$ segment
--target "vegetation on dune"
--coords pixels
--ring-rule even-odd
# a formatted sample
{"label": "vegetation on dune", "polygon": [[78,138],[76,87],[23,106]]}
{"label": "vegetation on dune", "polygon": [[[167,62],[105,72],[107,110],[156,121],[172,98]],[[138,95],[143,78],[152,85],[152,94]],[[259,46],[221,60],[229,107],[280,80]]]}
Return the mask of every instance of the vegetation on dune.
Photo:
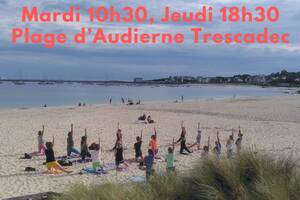
{"label": "vegetation on dune", "polygon": [[240,156],[230,160],[226,159],[217,160],[214,158],[200,161],[189,171],[183,174],[172,174],[161,176],[155,176],[148,182],[144,184],[135,184],[131,183],[122,185],[112,184],[106,184],[90,186],[76,185],[70,190],[55,200],[137,200],[230,200],[300,200],[300,176],[298,167],[298,163],[290,158],[282,159],[276,159],[267,155],[257,154],[250,152],[243,152]]}

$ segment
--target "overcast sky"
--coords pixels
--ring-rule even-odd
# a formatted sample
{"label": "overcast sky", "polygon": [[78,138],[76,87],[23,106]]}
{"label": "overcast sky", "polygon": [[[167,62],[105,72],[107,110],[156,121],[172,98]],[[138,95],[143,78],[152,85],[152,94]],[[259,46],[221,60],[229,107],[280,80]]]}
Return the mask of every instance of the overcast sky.
{"label": "overcast sky", "polygon": [[[20,1],[10,0],[0,0],[0,24],[1,28],[0,41],[0,77],[5,78],[27,78],[70,79],[111,80],[116,79],[129,80],[135,77],[154,78],[177,75],[209,76],[224,75],[231,75],[241,73],[258,74],[275,72],[284,69],[291,71],[300,71],[300,5],[298,0],[255,0],[235,0],[211,0],[203,1],[185,0],[144,0],[128,1],[106,0],[102,1],[96,0],[79,0],[75,1],[65,0],[24,0]],[[25,5],[30,7],[37,6],[40,10],[55,11],[66,11],[71,4],[70,2],[76,2],[75,6],[80,5],[82,10],[90,6],[111,5],[118,7],[129,5],[145,5],[149,10],[149,15],[156,17],[161,16],[163,7],[167,5],[174,9],[185,10],[196,10],[203,4],[212,5],[216,11],[223,5],[246,5],[250,9],[257,5],[277,5],[281,11],[281,20],[275,24],[224,24],[217,20],[210,24],[161,24],[157,23],[151,26],[147,24],[131,24],[142,30],[152,32],[158,31],[187,32],[192,27],[202,26],[206,32],[219,32],[223,33],[232,32],[261,32],[265,26],[269,26],[271,31],[281,33],[287,32],[291,34],[290,39],[290,44],[286,45],[216,45],[192,44],[188,41],[183,45],[120,45],[116,46],[90,45],[76,45],[70,43],[50,49],[46,49],[40,45],[25,45],[21,43],[15,45],[11,44],[11,27],[28,27],[41,33],[62,31],[69,34],[79,31],[81,26],[100,27],[96,24],[88,24],[84,15],[81,24],[67,24],[62,23],[50,24],[21,24],[21,8]],[[108,32],[116,32],[124,29],[128,24],[111,24],[100,24]]]}

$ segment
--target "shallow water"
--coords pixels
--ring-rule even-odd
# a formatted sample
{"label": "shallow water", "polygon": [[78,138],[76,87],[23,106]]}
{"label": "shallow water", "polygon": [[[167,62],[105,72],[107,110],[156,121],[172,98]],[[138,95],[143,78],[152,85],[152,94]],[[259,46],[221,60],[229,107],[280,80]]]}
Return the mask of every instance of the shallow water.
{"label": "shallow water", "polygon": [[0,86],[0,107],[3,108],[39,107],[45,104],[48,106],[55,106],[76,105],[80,102],[88,104],[99,104],[108,103],[110,98],[112,98],[112,103],[117,104],[121,103],[121,96],[125,99],[129,98],[135,101],[139,99],[142,101],[171,101],[180,100],[183,95],[185,100],[194,100],[216,98],[247,97],[262,96],[270,96],[289,95],[295,91],[295,89],[281,88],[271,87],[273,88],[265,88],[253,86],[235,86],[213,85],[196,85],[174,86],[162,86],[152,85],[148,86],[130,85],[91,85],[75,83],[71,84],[66,83],[64,84],[42,85],[35,83],[27,83],[24,85],[15,85],[12,83],[2,83]]}

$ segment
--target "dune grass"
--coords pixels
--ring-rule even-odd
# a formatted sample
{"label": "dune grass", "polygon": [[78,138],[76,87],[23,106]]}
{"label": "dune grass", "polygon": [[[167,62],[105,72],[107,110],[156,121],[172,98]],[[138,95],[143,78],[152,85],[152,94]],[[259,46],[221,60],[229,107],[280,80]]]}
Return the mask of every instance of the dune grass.
{"label": "dune grass", "polygon": [[225,159],[216,160],[215,158],[199,161],[192,169],[185,173],[181,174],[166,174],[162,176],[155,176],[149,182],[142,184],[137,184],[129,183],[124,185],[112,184],[108,184],[96,185],[88,187],[83,185],[76,185],[62,196],[55,200],[153,200],[300,200],[300,175],[297,161],[290,158],[280,159],[276,159],[267,155],[257,154],[250,152],[244,152],[234,159]]}

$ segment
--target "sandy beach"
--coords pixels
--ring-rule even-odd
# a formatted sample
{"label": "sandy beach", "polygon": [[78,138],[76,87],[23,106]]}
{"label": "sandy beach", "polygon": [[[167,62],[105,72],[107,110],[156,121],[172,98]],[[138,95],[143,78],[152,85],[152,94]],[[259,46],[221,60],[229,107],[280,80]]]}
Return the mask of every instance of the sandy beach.
{"label": "sandy beach", "polygon": [[[56,156],[66,155],[67,135],[72,122],[74,126],[74,135],[75,145],[79,150],[81,136],[85,134],[83,129],[87,128],[88,136],[88,143],[97,142],[100,135],[102,151],[100,155],[102,162],[109,163],[114,161],[114,154],[108,151],[114,144],[117,126],[118,122],[123,133],[124,146],[128,149],[124,152],[125,159],[134,157],[133,145],[136,137],[143,128],[143,153],[147,152],[148,142],[155,126],[158,132],[158,139],[160,146],[159,154],[163,156],[166,154],[168,145],[172,142],[173,136],[178,140],[180,133],[180,124],[183,119],[187,132],[187,143],[194,143],[197,132],[197,123],[200,122],[203,134],[201,147],[207,142],[208,135],[211,139],[211,145],[215,140],[217,128],[220,133],[220,137],[224,150],[225,142],[234,127],[236,131],[240,125],[244,135],[243,148],[252,148],[256,151],[266,152],[277,155],[292,155],[300,159],[300,95],[297,96],[273,97],[265,97],[217,100],[189,101],[181,103],[162,102],[158,103],[147,103],[143,105],[128,106],[122,105],[95,105],[83,107],[62,107],[0,110],[0,198],[5,198],[50,191],[61,192],[73,184],[79,183],[90,184],[96,183],[115,182],[122,183],[127,182],[130,177],[136,175],[144,175],[144,171],[139,170],[137,164],[131,164],[125,172],[110,171],[108,175],[98,176],[87,174],[79,175],[80,170],[92,163],[76,164],[70,168],[74,171],[70,174],[52,175],[46,173],[46,167],[42,164],[45,160],[44,156],[34,157],[29,160],[18,159],[25,153],[37,152],[37,132],[45,125],[44,141],[51,141],[53,136],[55,137],[55,144],[54,148]],[[189,169],[195,161],[200,158],[201,150],[187,156],[178,155],[179,147],[176,147],[176,168],[180,171]],[[143,113],[150,114],[156,122],[155,124],[145,124],[137,122],[137,118]],[[157,161],[154,167],[156,171],[164,171],[166,163]],[[23,172],[26,166],[37,168],[38,172]]]}

